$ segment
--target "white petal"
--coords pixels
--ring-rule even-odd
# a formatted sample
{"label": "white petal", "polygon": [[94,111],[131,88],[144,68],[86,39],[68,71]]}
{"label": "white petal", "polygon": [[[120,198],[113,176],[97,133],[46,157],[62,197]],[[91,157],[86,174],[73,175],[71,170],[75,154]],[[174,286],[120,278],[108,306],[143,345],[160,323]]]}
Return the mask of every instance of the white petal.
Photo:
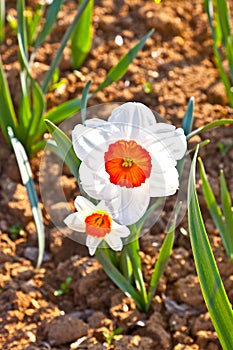
{"label": "white petal", "polygon": [[98,118],[91,118],[93,119],[89,119],[85,121],[84,125],[90,128],[94,128],[104,126],[106,123],[106,121]]}
{"label": "white petal", "polygon": [[80,124],[77,124],[72,132],[72,142],[74,149],[75,152],[78,158],[83,161],[96,147],[103,145],[105,145],[109,138],[109,131],[102,128],[90,128]]}
{"label": "white petal", "polygon": [[150,129],[152,125],[156,124],[156,120],[154,115],[150,109],[143,104],[141,103],[132,102],[128,102],[128,103],[123,104],[112,111],[112,113],[109,119],[108,118],[109,122],[124,124],[130,124],[137,128]]}
{"label": "white petal", "polygon": [[123,225],[129,225],[134,223],[138,221],[142,217],[146,210],[148,206],[150,198],[149,195],[149,182],[147,181],[139,187],[129,188],[117,186],[118,192],[118,197],[112,200],[113,201],[106,202],[106,205],[112,218],[119,223]]}
{"label": "white petal", "polygon": [[177,160],[181,159],[184,155],[186,151],[187,147],[187,141],[183,129],[179,128],[177,129],[172,125],[171,125],[164,123],[158,123],[150,130],[154,133],[155,139],[156,137],[160,141],[163,146],[170,154],[175,160]]}
{"label": "white petal", "polygon": [[108,244],[113,250],[117,251],[121,251],[123,246],[122,241],[120,237],[111,233],[105,236],[105,239]]}
{"label": "white petal", "polygon": [[74,202],[75,207],[77,211],[87,216],[91,214],[96,211],[96,206],[91,202],[87,199],[82,196],[77,196]]}
{"label": "white petal", "polygon": [[96,249],[102,240],[102,238],[94,237],[90,235],[87,235],[86,244],[89,250],[89,254],[91,255],[95,255],[94,254],[96,250]]}
{"label": "white petal", "polygon": [[116,197],[118,193],[117,194],[117,189],[115,185],[112,184],[109,180],[109,176],[103,167],[99,169],[91,169],[91,168],[87,166],[85,162],[82,162],[79,169],[79,173],[82,187],[87,194],[96,199],[101,199],[110,200]]}
{"label": "white petal", "polygon": [[130,232],[130,229],[129,231],[128,227],[117,224],[115,221],[112,221],[112,234],[113,234],[120,237],[125,237],[129,236]]}
{"label": "white petal", "polygon": [[162,197],[170,195],[172,195],[176,192],[179,187],[179,177],[177,169],[175,167],[171,167],[164,173],[160,173],[152,172],[149,180],[150,186],[150,196],[153,197]]}
{"label": "white petal", "polygon": [[81,232],[85,232],[85,224],[83,220],[80,220],[80,218],[77,214],[79,213],[75,213],[71,214],[64,219],[64,223],[71,229],[75,231]]}

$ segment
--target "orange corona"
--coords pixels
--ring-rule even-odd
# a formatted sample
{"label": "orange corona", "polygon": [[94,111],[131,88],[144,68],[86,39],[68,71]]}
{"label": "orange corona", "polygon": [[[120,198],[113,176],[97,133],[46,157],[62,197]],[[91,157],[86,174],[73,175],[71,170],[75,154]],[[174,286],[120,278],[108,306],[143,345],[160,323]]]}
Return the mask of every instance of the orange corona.
{"label": "orange corona", "polygon": [[98,213],[99,212],[95,213],[94,213],[86,217],[85,221],[86,227],[86,233],[89,235],[96,237],[101,238],[106,236],[106,234],[110,233],[111,229],[111,221],[110,217],[106,214]]}
{"label": "orange corona", "polygon": [[148,152],[142,147],[133,140],[128,141],[124,140],[120,140],[110,145],[109,146],[108,150],[105,154],[105,168],[107,172],[110,176],[110,180],[113,184],[129,188],[138,187],[150,176],[151,170],[151,158]]}

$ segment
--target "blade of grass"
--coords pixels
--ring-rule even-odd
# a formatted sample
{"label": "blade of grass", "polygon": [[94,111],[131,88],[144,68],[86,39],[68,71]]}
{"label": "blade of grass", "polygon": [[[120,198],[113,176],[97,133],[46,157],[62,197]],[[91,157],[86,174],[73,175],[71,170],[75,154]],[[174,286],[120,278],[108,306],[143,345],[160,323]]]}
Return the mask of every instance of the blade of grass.
{"label": "blade of grass", "polygon": [[89,90],[91,83],[91,81],[88,81],[84,88],[82,93],[81,104],[81,111],[82,123],[84,123],[86,119],[86,109],[87,103],[89,96],[92,96],[89,94]]}
{"label": "blade of grass", "polygon": [[0,3],[0,42],[1,44],[4,40],[5,36],[4,29],[5,31],[5,0],[1,0]]}
{"label": "blade of grass", "polygon": [[233,349],[233,314],[230,303],[228,299],[215,261],[210,245],[205,228],[198,201],[195,185],[195,170],[198,146],[192,162],[189,179],[188,192],[188,201],[190,204],[188,208],[188,217],[190,237],[195,264],[197,271],[203,296],[213,324],[219,338],[221,344],[224,350]]}
{"label": "blade of grass", "polygon": [[175,211],[174,219],[170,227],[162,245],[157,261],[156,261],[154,269],[149,286],[148,293],[148,300],[146,308],[146,311],[148,311],[152,301],[154,295],[156,291],[159,280],[163,274],[168,263],[171,253],[174,241],[176,221],[179,214],[182,203],[179,203]]}
{"label": "blade of grass", "polygon": [[14,136],[12,128],[8,126],[8,132],[11,143],[14,150],[23,183],[27,190],[28,195],[30,202],[35,223],[37,229],[38,241],[38,251],[37,268],[39,268],[41,264],[43,259],[44,249],[44,230],[43,219],[41,211],[39,206],[38,199],[35,189],[32,177],[32,174],[29,162],[25,151],[22,145]]}
{"label": "blade of grass", "polygon": [[75,27],[80,20],[83,13],[86,7],[90,0],[83,0],[83,1],[79,8],[78,12],[75,17],[73,21],[68,28],[65,33],[63,37],[58,50],[51,64],[50,68],[45,77],[42,85],[42,89],[43,93],[46,93],[49,85],[52,80],[52,79],[54,72],[58,65],[62,56],[64,49],[72,34]]}
{"label": "blade of grass", "polygon": [[34,44],[34,47],[33,52],[31,56],[30,61],[31,62],[34,60],[37,49],[42,45],[46,38],[50,33],[56,21],[58,13],[62,4],[64,0],[56,0],[51,3],[51,5],[49,5],[45,23],[36,40]]}
{"label": "blade of grass", "polygon": [[233,218],[232,203],[230,194],[227,187],[225,177],[223,172],[221,169],[220,176],[220,185],[221,197],[222,209],[225,217],[226,235],[228,247],[228,252],[227,250],[228,255],[233,262]]}
{"label": "blade of grass", "polygon": [[[81,66],[87,55],[90,50],[92,42],[92,17],[94,2],[94,0],[90,0],[82,15],[80,20],[77,24],[72,34],[71,39],[71,49],[72,63],[73,69],[77,69]],[[82,0],[79,2],[81,3],[84,1]]]}
{"label": "blade of grass", "polygon": [[188,140],[197,135],[203,132],[218,126],[222,125],[233,124],[233,119],[221,119],[223,120],[218,120],[210,123],[193,131],[186,136],[187,140]]}
{"label": "blade of grass", "polygon": [[139,51],[141,50],[145,43],[148,38],[153,34],[154,30],[152,29],[126,54],[122,57],[118,63],[108,72],[106,77],[105,79],[100,85],[95,92],[101,91],[108,86],[114,82],[118,81],[126,72],[130,64],[136,56]]}
{"label": "blade of grass", "polygon": [[188,103],[188,105],[184,116],[182,122],[181,127],[183,128],[185,136],[186,135],[187,135],[191,132],[193,123],[193,119],[194,105],[194,97],[191,97]]}
{"label": "blade of grass", "polygon": [[217,203],[216,199],[210,185],[208,180],[207,177],[203,163],[200,157],[198,158],[200,169],[200,174],[202,182],[202,186],[204,197],[211,215],[216,226],[217,227],[223,242],[226,251],[228,256],[229,256],[229,245],[226,228],[225,224],[222,217],[223,215],[221,209]]}
{"label": "blade of grass", "polygon": [[45,109],[45,98],[40,87],[39,86],[34,80],[31,81],[32,91],[32,101],[31,99],[32,107],[32,111],[29,125],[28,126],[26,133],[26,141],[27,149],[30,156],[32,150],[31,149],[34,142],[38,140],[41,136],[41,135],[40,131],[38,127],[42,121],[43,114]]}
{"label": "blade of grass", "polygon": [[[213,42],[213,48],[217,69],[218,67],[220,77],[225,87],[226,93],[228,97],[229,101],[231,107],[233,107],[233,94],[231,90],[231,84],[228,78],[228,76],[224,69],[222,62],[223,62],[220,51],[220,47],[223,40],[227,47],[225,47],[226,51],[227,58],[229,58],[231,63],[233,59],[232,44],[229,44],[229,40],[224,37],[225,34],[229,32],[230,28],[230,24],[228,23],[228,19],[225,19],[226,15],[226,10],[227,8],[225,0],[218,1],[213,3],[213,0],[205,0],[204,3],[205,11],[207,12],[208,18],[209,23],[212,34]],[[233,80],[233,65],[229,63],[230,72]],[[232,41],[232,38],[229,39]]]}
{"label": "blade of grass", "polygon": [[103,268],[106,273],[117,286],[128,296],[132,298],[135,302],[138,308],[141,310],[143,309],[143,304],[142,306],[139,294],[128,281],[119,271],[111,262],[107,257],[105,252],[103,248],[99,248],[98,250],[97,248],[95,255],[98,260],[101,264]]}
{"label": "blade of grass", "polygon": [[45,120],[46,125],[48,130],[52,136],[56,143],[58,147],[63,159],[70,169],[72,173],[77,180],[78,182],[79,175],[78,168],[79,170],[80,161],[77,157],[74,151],[71,140],[66,136],[66,134],[50,121],[49,120]]}
{"label": "blade of grass", "polygon": [[63,121],[74,115],[76,113],[81,109],[81,99],[79,98],[75,98],[71,100],[66,102],[65,102],[49,111],[44,115],[44,120],[41,121],[41,123],[38,128],[39,129],[38,133],[42,135],[45,130],[46,132],[46,126],[44,122],[45,118],[55,124],[61,123]]}
{"label": "blade of grass", "polygon": [[10,141],[7,129],[8,125],[9,126],[15,131],[17,127],[18,124],[15,113],[11,97],[8,84],[4,71],[2,61],[0,55],[0,107],[0,126],[4,135],[6,139]]}

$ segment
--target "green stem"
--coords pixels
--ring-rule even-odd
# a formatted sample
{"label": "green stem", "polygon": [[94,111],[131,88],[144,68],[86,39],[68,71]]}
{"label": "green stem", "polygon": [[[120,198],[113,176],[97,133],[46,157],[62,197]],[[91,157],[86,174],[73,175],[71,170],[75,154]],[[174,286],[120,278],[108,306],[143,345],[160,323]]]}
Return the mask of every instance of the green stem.
{"label": "green stem", "polygon": [[106,273],[111,279],[125,294],[133,299],[140,310],[144,310],[144,306],[141,301],[141,298],[138,292],[119,271],[112,263],[106,253],[105,249],[99,248],[98,250],[97,248],[95,255]]}

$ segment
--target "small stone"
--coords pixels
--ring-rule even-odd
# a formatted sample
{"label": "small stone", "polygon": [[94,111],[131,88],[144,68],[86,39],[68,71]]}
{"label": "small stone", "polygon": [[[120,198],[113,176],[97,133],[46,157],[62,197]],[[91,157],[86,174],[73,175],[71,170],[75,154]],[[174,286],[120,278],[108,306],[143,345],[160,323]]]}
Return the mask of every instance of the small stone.
{"label": "small stone", "polygon": [[47,338],[50,344],[53,345],[59,345],[67,343],[72,342],[86,335],[88,331],[88,327],[86,323],[74,316],[74,315],[69,314],[67,315],[57,317],[50,322],[45,328],[45,334],[47,334]]}
{"label": "small stone", "polygon": [[[38,255],[38,248],[36,247],[26,247],[24,251],[24,257],[30,260],[31,261],[37,261]],[[43,262],[49,261],[51,258],[50,254],[49,254],[45,252],[44,253],[43,258]]]}
{"label": "small stone", "polygon": [[207,94],[208,99],[210,103],[215,104],[223,105],[224,106],[228,104],[229,103],[225,90],[224,86],[222,82],[217,82],[214,84],[208,89]]}

